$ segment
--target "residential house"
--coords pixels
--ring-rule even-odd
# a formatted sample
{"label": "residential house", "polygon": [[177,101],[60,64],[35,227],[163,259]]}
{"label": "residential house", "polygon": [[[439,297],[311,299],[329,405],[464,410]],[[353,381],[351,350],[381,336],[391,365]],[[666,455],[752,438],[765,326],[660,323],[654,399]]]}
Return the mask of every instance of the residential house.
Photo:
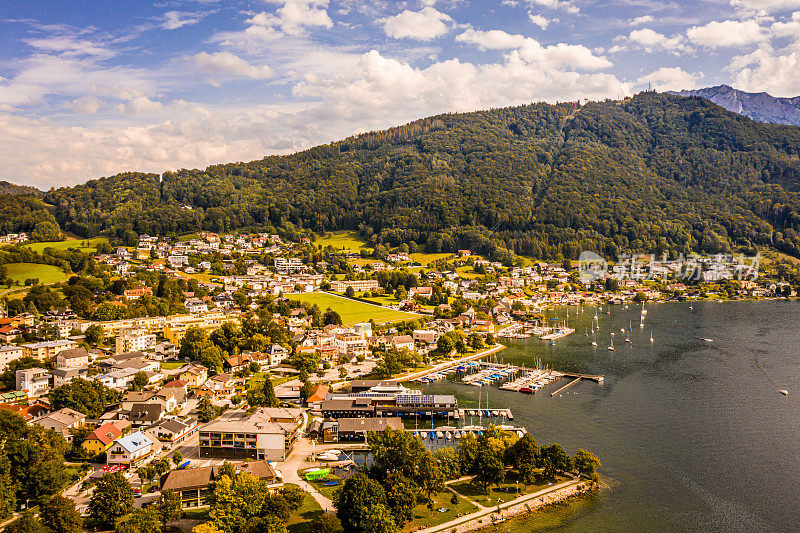
{"label": "residential house", "polygon": [[354,357],[360,355],[366,355],[367,351],[367,341],[361,336],[354,333],[337,333],[334,338],[334,345],[338,350],[340,355],[350,357]]}
{"label": "residential house", "polygon": [[42,360],[49,360],[55,358],[58,353],[62,351],[74,349],[78,347],[78,343],[71,340],[55,340],[36,343],[32,343],[21,345],[25,352],[25,356],[27,356]]}
{"label": "residential house", "polygon": [[85,423],[86,417],[84,414],[69,408],[63,408],[35,419],[31,423],[54,431],[63,437],[70,443],[72,439],[72,435],[70,429],[79,427]]}
{"label": "residential house", "polygon": [[206,368],[200,365],[191,365],[180,372],[179,379],[186,382],[189,389],[195,389],[200,387],[205,383],[208,378],[208,372]]}
{"label": "residential house", "polygon": [[122,430],[113,423],[104,423],[89,434],[81,445],[84,450],[93,455],[97,455],[107,451],[114,441],[122,436]]}
{"label": "residential house", "polygon": [[234,380],[230,374],[218,374],[208,379],[197,391],[196,394],[199,397],[208,396],[217,399],[223,399],[228,398],[235,393]]}
{"label": "residential house", "polygon": [[392,347],[398,350],[406,349],[412,351],[414,350],[414,340],[412,336],[406,335],[400,336],[394,336],[391,341]]}
{"label": "residential house", "polygon": [[130,331],[116,337],[115,346],[117,354],[146,350],[155,348],[156,344],[156,336],[146,331]]}
{"label": "residential house", "polygon": [[78,347],[80,348],[68,349],[58,352],[56,356],[55,367],[59,369],[67,369],[83,367],[88,367],[90,360],[90,356],[87,350],[82,347]]}
{"label": "residential house", "polygon": [[21,391],[28,391],[28,396],[33,397],[47,393],[50,389],[51,374],[49,370],[42,368],[35,367],[16,371],[16,390]]}
{"label": "residential house", "polygon": [[129,435],[118,438],[114,442],[107,450],[107,463],[134,466],[138,466],[145,463],[152,458],[158,447],[154,441],[142,432],[136,432]]}
{"label": "residential house", "polygon": [[153,438],[165,443],[171,447],[180,444],[190,438],[199,431],[199,425],[197,421],[191,418],[180,419],[174,418],[162,420],[148,429],[144,432]]}
{"label": "residential house", "polygon": [[150,426],[156,423],[163,418],[166,413],[164,406],[158,403],[137,403],[132,406],[128,415],[128,419],[134,427]]}
{"label": "residential house", "polygon": [[78,367],[76,368],[56,368],[51,372],[53,379],[53,387],[58,387],[71,382],[73,379],[80,378],[86,379],[88,372],[87,367]]}
{"label": "residential house", "polygon": [[4,371],[10,362],[11,362],[24,356],[24,352],[23,348],[17,346],[11,345],[7,345],[3,346],[0,346],[0,372]]}

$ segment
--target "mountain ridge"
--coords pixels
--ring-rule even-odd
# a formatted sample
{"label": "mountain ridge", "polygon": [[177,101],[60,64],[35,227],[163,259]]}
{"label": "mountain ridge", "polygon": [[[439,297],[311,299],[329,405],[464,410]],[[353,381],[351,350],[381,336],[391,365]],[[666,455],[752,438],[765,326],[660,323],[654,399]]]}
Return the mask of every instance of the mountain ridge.
{"label": "mountain ridge", "polygon": [[670,91],[668,93],[684,97],[697,96],[707,99],[728,110],[760,122],[765,122],[778,124],[800,126],[800,96],[792,97],[775,97],[765,92],[753,93],[739,90],[724,84],[716,86],[692,90]]}
{"label": "mountain ridge", "polygon": [[135,247],[139,234],[179,235],[202,231],[275,231],[297,236],[340,229],[359,230],[372,246],[406,243],[432,252],[470,249],[496,259],[514,261],[514,254],[543,258],[576,257],[585,249],[613,257],[627,252],[670,253],[752,251],[764,245],[800,257],[800,128],[756,122],[728,111],[707,100],[647,92],[621,101],[590,102],[583,106],[543,103],[430,117],[384,131],[367,133],[293,154],[158,174],[130,172],[46,192],[44,198],[62,228],[83,237],[103,235]]}

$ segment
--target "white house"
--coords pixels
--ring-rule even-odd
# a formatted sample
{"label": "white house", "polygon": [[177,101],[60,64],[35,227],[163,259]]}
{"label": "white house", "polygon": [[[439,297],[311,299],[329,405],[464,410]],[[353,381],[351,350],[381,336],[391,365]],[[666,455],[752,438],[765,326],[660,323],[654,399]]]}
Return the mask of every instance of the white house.
{"label": "white house", "polygon": [[23,357],[24,353],[23,348],[17,346],[9,345],[0,346],[0,373],[4,370],[10,362]]}
{"label": "white house", "polygon": [[139,465],[151,458],[155,450],[155,442],[149,437],[140,431],[120,438],[116,440],[107,451],[107,463],[112,464]]}

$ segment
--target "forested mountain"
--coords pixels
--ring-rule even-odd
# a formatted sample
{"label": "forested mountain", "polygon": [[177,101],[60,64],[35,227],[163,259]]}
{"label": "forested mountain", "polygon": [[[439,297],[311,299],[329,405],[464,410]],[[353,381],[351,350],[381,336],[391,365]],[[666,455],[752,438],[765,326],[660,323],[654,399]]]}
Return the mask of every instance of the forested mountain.
{"label": "forested mountain", "polygon": [[19,195],[40,196],[44,193],[38,189],[34,187],[14,184],[3,180],[0,183],[0,195]]}
{"label": "forested mountain", "polygon": [[707,99],[728,110],[745,116],[757,121],[780,124],[800,126],[800,96],[789,98],[774,97],[765,92],[753,93],[738,90],[726,85],[721,85],[695,90],[685,90],[672,93],[682,96],[699,96]]}
{"label": "forested mountain", "polygon": [[58,240],[60,236],[60,229],[58,224],[43,201],[30,196],[19,196],[12,194],[0,194],[0,235],[24,232],[29,233],[29,239],[43,241]]}
{"label": "forested mountain", "polygon": [[86,237],[102,234],[135,243],[137,233],[162,234],[256,229],[321,232],[336,229],[359,229],[374,242],[397,243],[413,241],[431,251],[467,248],[500,259],[510,257],[508,252],[544,258],[574,257],[587,248],[612,257],[620,252],[720,252],[736,247],[770,246],[800,257],[800,128],[757,123],[705,100],[647,92],[626,100],[589,103],[584,106],[538,104],[461,114],[440,115],[381,132],[365,134],[291,155],[162,174],[127,173],[45,193],[45,201],[55,206],[55,216],[62,228]]}

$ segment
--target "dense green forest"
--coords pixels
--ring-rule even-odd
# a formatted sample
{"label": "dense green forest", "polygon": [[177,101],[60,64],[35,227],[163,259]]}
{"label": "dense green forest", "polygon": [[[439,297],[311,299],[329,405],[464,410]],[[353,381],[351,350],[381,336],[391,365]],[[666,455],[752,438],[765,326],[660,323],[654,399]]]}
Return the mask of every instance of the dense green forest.
{"label": "dense green forest", "polygon": [[31,240],[45,241],[56,240],[60,239],[60,229],[58,224],[43,201],[30,196],[19,196],[11,194],[1,194],[0,199],[0,235],[11,233],[27,232]]}
{"label": "dense green forest", "polygon": [[18,185],[2,180],[4,181],[0,181],[0,195],[17,195],[40,196],[43,194],[40,190],[34,187]]}
{"label": "dense green forest", "polygon": [[766,246],[800,257],[800,128],[757,123],[703,100],[647,92],[626,100],[589,103],[583,106],[536,104],[462,114],[447,114],[309,149],[295,154],[162,174],[127,173],[44,194],[62,228],[84,237],[103,234],[130,244],[139,233],[162,234],[260,229],[322,232],[337,229],[358,229],[373,243],[414,243],[430,252],[467,248],[500,260],[515,254],[545,258],[574,257],[587,248],[612,257],[621,252],[717,252]]}

